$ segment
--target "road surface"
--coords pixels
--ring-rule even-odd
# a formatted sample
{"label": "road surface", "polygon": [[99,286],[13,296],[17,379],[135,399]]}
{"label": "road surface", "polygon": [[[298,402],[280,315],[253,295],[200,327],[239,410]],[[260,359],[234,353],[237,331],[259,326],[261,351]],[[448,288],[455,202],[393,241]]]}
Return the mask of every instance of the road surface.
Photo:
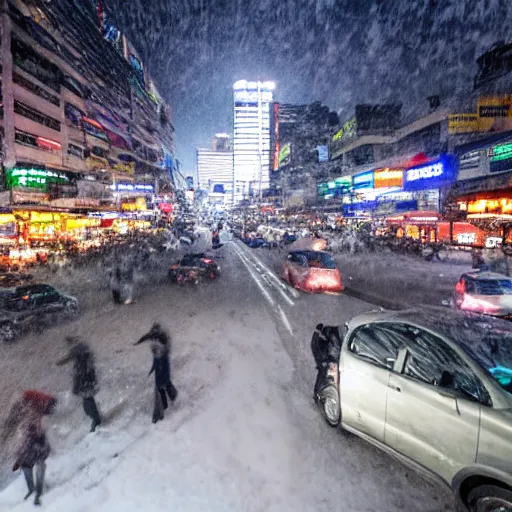
{"label": "road surface", "polygon": [[[112,306],[100,275],[91,275],[87,288],[74,292],[83,297],[85,311],[74,323],[59,325],[39,335],[31,334],[12,346],[0,346],[0,382],[6,398],[28,387],[39,387],[59,396],[59,408],[47,424],[53,450],[47,469],[48,492],[42,497],[45,511],[191,511],[351,511],[382,512],[401,511],[434,512],[453,510],[450,492],[430,484],[393,459],[354,436],[343,434],[326,426],[311,400],[314,370],[309,344],[312,329],[319,322],[340,324],[374,306],[348,296],[307,296],[288,289],[251,251],[235,241],[221,249],[221,279],[194,287],[177,287],[167,284],[163,277],[139,288],[136,305]],[[89,421],[85,419],[78,400],[70,394],[70,368],[55,367],[54,363],[65,351],[63,336],[69,333],[84,336],[96,350],[101,386],[97,399],[106,423],[94,434],[88,434]],[[151,425],[152,378],[147,376],[151,364],[149,347],[132,345],[157,320],[170,330],[173,340],[173,376],[180,395],[163,422]],[[0,494],[0,511],[33,510],[33,504],[21,502],[26,488],[19,474]],[[9,463],[3,450],[4,477]]]}

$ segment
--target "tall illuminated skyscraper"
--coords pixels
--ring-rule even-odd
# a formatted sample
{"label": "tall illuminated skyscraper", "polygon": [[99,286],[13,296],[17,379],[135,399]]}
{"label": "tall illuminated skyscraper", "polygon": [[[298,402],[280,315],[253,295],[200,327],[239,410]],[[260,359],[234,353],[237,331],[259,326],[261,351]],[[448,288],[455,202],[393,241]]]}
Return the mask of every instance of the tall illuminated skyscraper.
{"label": "tall illuminated skyscraper", "polygon": [[234,136],[233,140],[234,160],[234,174],[233,193],[234,205],[251,194],[255,197],[261,197],[261,191],[268,188],[270,168],[270,107],[273,101],[273,92],[276,85],[272,82],[265,82],[240,80],[233,85],[234,99]]}

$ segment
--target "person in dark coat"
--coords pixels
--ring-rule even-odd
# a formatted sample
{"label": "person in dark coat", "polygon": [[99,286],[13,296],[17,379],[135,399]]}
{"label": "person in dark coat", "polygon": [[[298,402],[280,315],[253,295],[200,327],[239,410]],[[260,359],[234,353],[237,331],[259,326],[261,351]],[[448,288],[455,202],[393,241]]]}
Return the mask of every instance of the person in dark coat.
{"label": "person in dark coat", "polygon": [[135,344],[135,346],[145,341],[151,341],[151,349],[153,356],[153,363],[148,375],[155,374],[155,391],[154,406],[152,420],[155,423],[164,417],[164,410],[168,408],[167,394],[172,403],[176,399],[178,393],[171,380],[170,357],[170,340],[168,335],[157,322],[155,323],[149,332],[138,340]]}
{"label": "person in dark coat", "polygon": [[73,394],[82,397],[84,413],[92,419],[91,432],[94,432],[101,423],[101,417],[94,397],[97,393],[99,389],[95,367],[94,356],[89,346],[78,338],[74,337],[67,337],[66,340],[71,347],[68,355],[56,363],[59,367],[69,362],[73,362]]}
{"label": "person in dark coat", "polygon": [[322,324],[318,324],[313,334],[311,342],[311,347],[317,370],[317,376],[314,388],[314,397],[316,402],[320,390],[326,381],[329,365],[331,363],[339,364],[339,360],[342,342],[338,328],[334,326],[325,326]]}
{"label": "person in dark coat", "polygon": [[[50,452],[50,446],[42,425],[42,416],[52,414],[57,401],[55,397],[37,390],[26,390],[22,398],[14,403],[4,425],[1,437],[2,444],[20,428],[22,433],[22,441],[16,452],[15,462],[13,466],[13,472],[21,468],[27,484],[28,491],[24,499],[28,499],[35,491],[34,505],[39,505],[44,486],[44,478],[46,467],[45,462]],[[34,468],[35,470],[35,482],[34,479]]]}

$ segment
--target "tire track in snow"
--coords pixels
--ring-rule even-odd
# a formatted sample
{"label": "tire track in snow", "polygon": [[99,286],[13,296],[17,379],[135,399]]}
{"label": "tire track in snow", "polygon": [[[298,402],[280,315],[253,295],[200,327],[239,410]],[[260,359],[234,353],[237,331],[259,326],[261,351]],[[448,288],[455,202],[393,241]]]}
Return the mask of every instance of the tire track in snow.
{"label": "tire track in snow", "polygon": [[[255,263],[250,261],[250,260],[237,245],[236,243],[232,243],[231,246],[244,265],[247,269],[250,275],[260,290],[262,294],[272,308],[273,313],[278,316],[291,336],[294,336],[294,332],[290,322],[286,314],[280,304],[276,303],[270,292],[266,286],[272,287],[268,280],[264,283],[262,278],[259,277],[253,269],[253,267],[256,267]],[[287,297],[288,301],[294,304],[289,297]],[[282,290],[280,295],[283,295]]]}

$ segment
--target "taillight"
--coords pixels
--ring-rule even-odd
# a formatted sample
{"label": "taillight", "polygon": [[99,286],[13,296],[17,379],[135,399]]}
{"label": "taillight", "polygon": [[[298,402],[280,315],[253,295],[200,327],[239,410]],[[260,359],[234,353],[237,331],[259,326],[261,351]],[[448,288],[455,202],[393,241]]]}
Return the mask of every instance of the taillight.
{"label": "taillight", "polygon": [[172,265],[171,268],[172,269],[174,270],[179,268],[179,264],[174,264],[176,265]]}
{"label": "taillight", "polygon": [[29,295],[24,295],[26,296],[22,296],[21,299],[25,301],[29,299]]}
{"label": "taillight", "polygon": [[465,285],[463,281],[459,281],[456,285],[455,289],[457,293],[462,294],[466,293],[465,292]]}
{"label": "taillight", "polygon": [[211,264],[215,262],[211,259],[203,259],[203,262],[206,264]]}

